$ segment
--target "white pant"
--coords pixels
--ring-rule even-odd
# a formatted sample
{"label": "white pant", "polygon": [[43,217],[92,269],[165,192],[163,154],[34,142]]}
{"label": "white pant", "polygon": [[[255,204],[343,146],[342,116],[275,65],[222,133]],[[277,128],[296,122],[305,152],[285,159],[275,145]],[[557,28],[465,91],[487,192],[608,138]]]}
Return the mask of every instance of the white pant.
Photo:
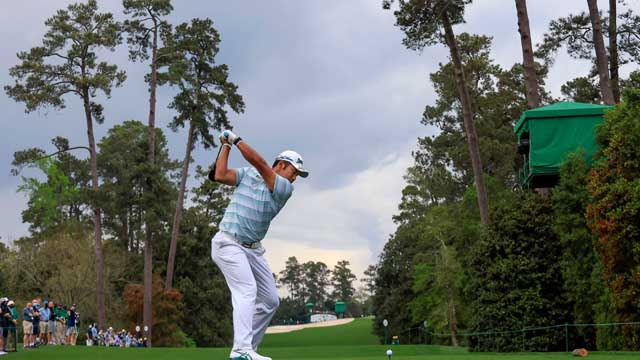
{"label": "white pant", "polygon": [[276,286],[272,272],[263,256],[265,252],[264,248],[252,249],[242,247],[228,234],[219,231],[212,240],[212,258],[223,273],[232,296],[233,314],[234,338],[233,350],[244,350],[257,349],[263,338],[266,330],[279,305],[279,300]]}

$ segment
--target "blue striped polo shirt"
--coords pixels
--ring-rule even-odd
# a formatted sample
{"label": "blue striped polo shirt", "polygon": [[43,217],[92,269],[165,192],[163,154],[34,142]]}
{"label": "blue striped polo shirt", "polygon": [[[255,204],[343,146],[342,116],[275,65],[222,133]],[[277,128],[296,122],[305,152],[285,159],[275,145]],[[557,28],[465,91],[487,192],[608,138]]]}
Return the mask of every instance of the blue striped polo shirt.
{"label": "blue striped polo shirt", "polygon": [[254,242],[261,241],[265,236],[272,220],[284,206],[293,192],[293,185],[285,178],[276,174],[274,192],[270,191],[262,177],[256,169],[252,167],[236,168],[236,187],[220,224],[220,230],[231,235],[244,242]]}

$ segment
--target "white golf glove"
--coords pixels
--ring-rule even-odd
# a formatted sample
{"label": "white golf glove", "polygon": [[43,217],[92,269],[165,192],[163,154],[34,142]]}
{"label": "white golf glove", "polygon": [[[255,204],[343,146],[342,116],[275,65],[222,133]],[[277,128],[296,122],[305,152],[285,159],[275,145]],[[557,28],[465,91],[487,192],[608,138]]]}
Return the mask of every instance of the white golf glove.
{"label": "white golf glove", "polygon": [[230,144],[237,144],[241,138],[229,130],[225,130],[220,134],[220,138],[222,142],[226,142]]}

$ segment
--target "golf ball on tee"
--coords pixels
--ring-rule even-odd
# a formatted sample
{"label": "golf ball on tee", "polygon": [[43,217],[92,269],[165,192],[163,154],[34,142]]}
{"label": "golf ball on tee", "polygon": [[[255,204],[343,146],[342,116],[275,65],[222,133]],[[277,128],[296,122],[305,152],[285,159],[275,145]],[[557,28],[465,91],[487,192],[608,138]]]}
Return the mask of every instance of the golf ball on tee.
{"label": "golf ball on tee", "polygon": [[386,351],[386,355],[388,356],[392,356],[393,353],[391,349],[390,349]]}

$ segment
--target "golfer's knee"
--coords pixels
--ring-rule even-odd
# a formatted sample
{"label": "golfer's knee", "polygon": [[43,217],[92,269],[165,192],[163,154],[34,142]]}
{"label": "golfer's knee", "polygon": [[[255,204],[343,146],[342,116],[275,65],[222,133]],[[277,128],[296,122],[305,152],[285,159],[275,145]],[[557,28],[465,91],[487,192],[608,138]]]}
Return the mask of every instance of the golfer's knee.
{"label": "golfer's knee", "polygon": [[272,311],[274,311],[278,308],[280,303],[279,298],[277,295],[277,292],[276,294],[272,294],[268,295],[264,301],[264,303],[266,308]]}

